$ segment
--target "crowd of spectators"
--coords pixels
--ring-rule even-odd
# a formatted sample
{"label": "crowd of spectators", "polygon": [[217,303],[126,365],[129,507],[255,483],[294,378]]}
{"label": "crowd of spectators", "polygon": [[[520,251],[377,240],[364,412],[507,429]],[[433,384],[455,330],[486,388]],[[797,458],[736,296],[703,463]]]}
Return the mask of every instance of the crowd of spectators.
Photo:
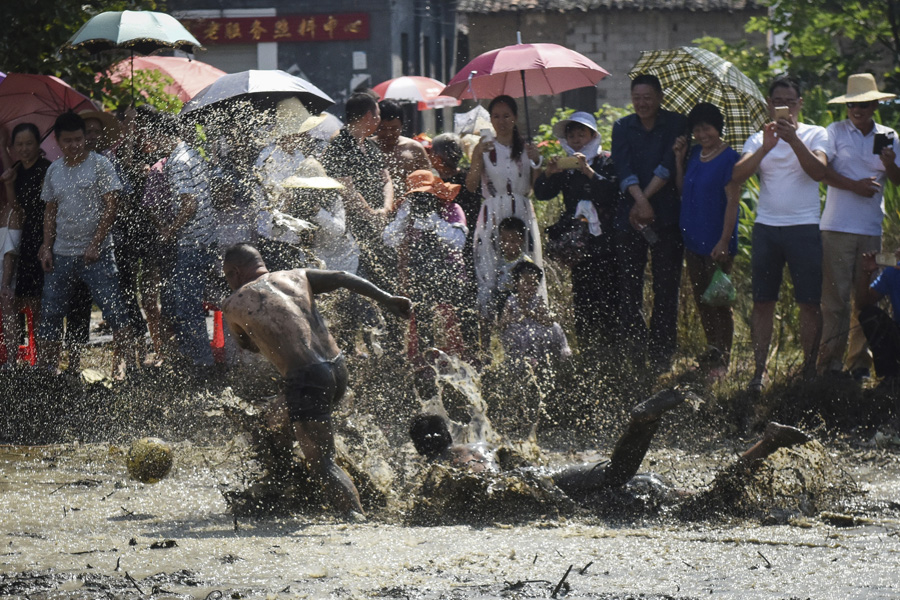
{"label": "crowd of spectators", "polygon": [[[207,329],[207,309],[222,295],[220,247],[243,240],[255,244],[272,271],[310,265],[353,273],[414,301],[415,315],[408,332],[355,295],[337,299],[331,316],[339,340],[358,354],[389,352],[407,356],[420,367],[426,349],[436,345],[481,366],[496,359],[495,337],[514,369],[559,364],[572,356],[568,338],[548,305],[545,258],[570,269],[576,348],[590,361],[617,361],[654,374],[671,369],[676,352],[679,289],[685,265],[709,348],[699,359],[712,379],[724,378],[731,362],[734,326],[731,306],[706,302],[704,293],[719,274],[733,274],[741,185],[757,174],[760,189],[752,240],[752,342],[756,366],[748,388],[761,392],[768,383],[767,361],[784,265],[788,267],[799,312],[805,375],[844,373],[866,377],[872,364],[880,377],[900,375],[900,326],[875,305],[888,295],[900,317],[900,279],[894,261],[872,282],[881,245],[884,184],[900,184],[897,133],[873,121],[878,102],[895,96],[879,92],[871,75],[851,75],[847,94],[832,101],[847,105],[848,118],[825,129],[798,121],[803,102],[801,85],[786,76],[771,82],[767,99],[771,120],[736,153],[723,139],[724,118],[718,106],[701,102],[686,116],[662,109],[663,89],[655,75],[638,75],[631,84],[634,113],[615,122],[608,152],[591,113],[575,112],[552,129],[565,154],[546,161],[518,129],[518,103],[506,95],[490,101],[490,123],[468,156],[460,136],[443,133],[426,145],[403,135],[404,108],[361,91],[347,99],[344,127],[327,137],[314,135],[324,117],[310,115],[297,99],[283,100],[264,124],[205,131],[144,106],[115,118],[99,112],[60,115],[53,131],[63,156],[52,164],[41,156],[38,128],[21,123],[3,141],[0,307],[7,341],[20,338],[18,312],[28,309],[35,316],[39,367],[58,373],[63,349],[68,348],[68,368],[77,368],[94,303],[114,338],[114,371],[124,376],[150,363],[168,362],[181,371],[204,379],[216,370]],[[532,201],[563,200],[562,217],[541,235]],[[652,301],[645,302],[645,273],[652,277]],[[829,187],[821,216],[819,182]],[[6,367],[16,367],[15,351],[7,353]]]}

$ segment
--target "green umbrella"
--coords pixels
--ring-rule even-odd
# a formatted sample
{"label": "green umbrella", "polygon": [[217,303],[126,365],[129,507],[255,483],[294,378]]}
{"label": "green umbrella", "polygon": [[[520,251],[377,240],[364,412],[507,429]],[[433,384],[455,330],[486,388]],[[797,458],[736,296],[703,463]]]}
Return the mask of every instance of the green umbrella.
{"label": "green umbrella", "polygon": [[670,50],[644,51],[628,75],[633,79],[640,74],[654,74],[660,79],[664,94],[663,108],[686,114],[699,102],[708,102],[718,107],[725,117],[724,140],[738,152],[742,151],[743,143],[767,121],[767,109],[765,99],[755,84],[734,65],[712,52],[699,48],[686,46]]}
{"label": "green umbrella", "polygon": [[[168,14],[150,11],[126,11],[104,12],[93,17],[78,30],[63,46],[63,50],[82,48],[93,54],[109,50],[120,49],[130,50],[133,58],[135,52],[146,55],[165,49],[179,50],[188,53],[194,53],[196,49],[202,49],[200,42],[177,20]],[[133,68],[132,64],[132,99],[133,97]]]}

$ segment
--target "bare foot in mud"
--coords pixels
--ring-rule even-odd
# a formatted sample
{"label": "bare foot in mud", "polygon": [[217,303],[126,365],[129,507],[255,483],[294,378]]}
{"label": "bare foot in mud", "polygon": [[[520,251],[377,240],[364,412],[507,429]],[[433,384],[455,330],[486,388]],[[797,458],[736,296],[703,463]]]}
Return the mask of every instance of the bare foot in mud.
{"label": "bare foot in mud", "polygon": [[812,438],[804,432],[797,428],[780,424],[775,422],[769,422],[766,426],[763,438],[763,441],[773,445],[777,448],[788,447],[809,442]]}
{"label": "bare foot in mud", "polygon": [[673,389],[668,389],[659,392],[642,402],[632,409],[631,414],[632,421],[638,423],[648,423],[657,420],[665,413],[675,408],[684,402],[685,398],[685,393],[679,390]]}

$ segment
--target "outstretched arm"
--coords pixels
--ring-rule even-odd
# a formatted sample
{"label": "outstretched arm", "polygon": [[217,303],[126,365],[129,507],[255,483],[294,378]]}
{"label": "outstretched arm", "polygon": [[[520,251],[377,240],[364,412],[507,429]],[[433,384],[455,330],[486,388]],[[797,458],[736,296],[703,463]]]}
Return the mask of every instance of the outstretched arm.
{"label": "outstretched arm", "polygon": [[340,271],[306,270],[306,276],[313,294],[322,294],[344,288],[361,295],[371,298],[389,310],[392,314],[408,319],[411,314],[411,303],[408,298],[390,295],[365,279],[346,272]]}

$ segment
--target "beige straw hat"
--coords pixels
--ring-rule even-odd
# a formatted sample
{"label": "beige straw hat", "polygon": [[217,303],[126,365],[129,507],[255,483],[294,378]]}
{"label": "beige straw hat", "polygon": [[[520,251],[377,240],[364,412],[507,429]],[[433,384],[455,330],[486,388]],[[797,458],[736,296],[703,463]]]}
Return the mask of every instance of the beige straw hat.
{"label": "beige straw hat", "polygon": [[300,133],[301,126],[310,118],[310,114],[297,97],[291,97],[279,101],[276,106],[275,117],[275,126],[273,132],[274,138],[279,138]]}
{"label": "beige straw hat", "polygon": [[344,186],[336,180],[328,176],[324,168],[319,161],[313,158],[306,158],[300,164],[295,174],[287,178],[280,183],[283,188],[300,189],[343,189]]}
{"label": "beige straw hat", "polygon": [[863,102],[889,100],[897,98],[895,94],[884,93],[878,91],[874,75],[867,73],[862,74],[853,74],[848,78],[847,87],[847,93],[828,101],[829,104],[854,102]]}
{"label": "beige straw hat", "polygon": [[304,121],[300,126],[298,133],[305,133],[313,129],[323,123],[329,116],[325,113],[320,113],[319,115],[315,115],[311,116]]}

